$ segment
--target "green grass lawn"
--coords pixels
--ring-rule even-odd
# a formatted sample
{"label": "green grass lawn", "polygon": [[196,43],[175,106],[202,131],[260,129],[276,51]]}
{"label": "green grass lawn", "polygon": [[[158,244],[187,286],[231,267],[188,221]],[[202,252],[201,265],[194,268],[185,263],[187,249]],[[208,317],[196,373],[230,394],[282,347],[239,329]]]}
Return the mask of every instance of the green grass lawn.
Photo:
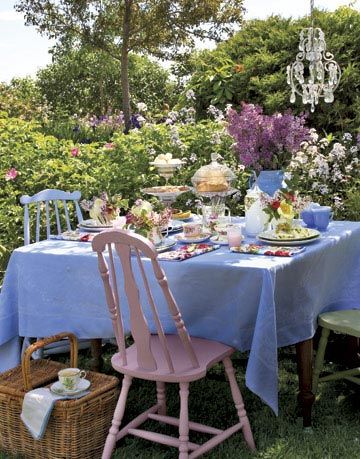
{"label": "green grass lawn", "polygon": [[[258,451],[253,454],[248,451],[243,441],[241,433],[236,434],[206,455],[209,458],[224,459],[229,458],[258,459],[330,459],[334,458],[353,459],[360,457],[360,394],[359,387],[341,381],[320,384],[318,396],[313,412],[313,432],[305,432],[302,427],[302,419],[297,416],[297,377],[294,347],[279,349],[280,414],[277,418],[267,405],[245,387],[244,376],[246,365],[246,355],[238,353],[233,360],[245,402]],[[228,384],[223,373],[222,366],[218,365],[210,371],[207,379],[190,384],[190,419],[196,421],[221,428],[225,428],[237,422],[236,412],[232,401]],[[114,458],[136,458],[169,459],[178,457],[177,450],[129,436],[119,443]],[[129,396],[124,423],[155,403],[156,397],[155,384],[134,380]],[[168,415],[178,416],[178,386],[174,384],[167,384]],[[172,435],[177,435],[176,428],[148,421],[143,427]],[[114,349],[107,344],[104,355],[105,365],[104,371],[111,374],[110,359]],[[81,356],[79,364],[81,368],[88,367],[89,359],[85,351]],[[204,441],[208,436],[193,434],[190,439],[195,442]]]}

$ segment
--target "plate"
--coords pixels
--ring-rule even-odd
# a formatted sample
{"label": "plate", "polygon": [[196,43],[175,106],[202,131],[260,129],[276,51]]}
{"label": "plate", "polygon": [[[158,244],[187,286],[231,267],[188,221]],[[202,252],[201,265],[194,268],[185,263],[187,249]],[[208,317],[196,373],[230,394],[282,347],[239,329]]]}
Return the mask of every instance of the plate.
{"label": "plate", "polygon": [[58,395],[75,395],[82,392],[86,390],[90,387],[91,383],[89,380],[82,378],[84,379],[80,379],[79,383],[77,388],[73,390],[66,390],[59,381],[56,382],[51,385],[50,390],[52,392]]}
{"label": "plate", "polygon": [[183,234],[182,234],[175,236],[175,238],[178,242],[183,243],[189,244],[194,243],[200,243],[205,241],[209,239],[211,235],[211,233],[204,233],[196,237],[187,237]]}
{"label": "plate", "polygon": [[92,228],[112,228],[113,226],[113,224],[100,224],[94,220],[92,219],[87,219],[89,220],[84,220],[80,223],[78,225],[79,227]]}
{"label": "plate", "polygon": [[162,243],[157,246],[156,247],[156,251],[159,253],[164,252],[168,250],[176,245],[176,241],[168,239],[168,240],[163,241]]}
{"label": "plate", "polygon": [[274,240],[264,239],[258,236],[257,239],[260,241],[265,243],[269,245],[280,246],[296,246],[303,245],[311,243],[315,241],[319,238],[319,236],[308,239],[288,241],[280,240]]}
{"label": "plate", "polygon": [[273,238],[275,239],[269,239],[267,235],[267,237],[263,237],[263,234],[269,233],[271,232],[260,233],[257,237],[257,239],[261,241],[270,245],[285,246],[295,246],[308,244],[313,242],[319,238],[321,233],[316,230],[311,230],[317,233],[313,235],[313,236],[305,238],[294,239],[290,240],[279,239]]}
{"label": "plate", "polygon": [[210,239],[211,242],[221,245],[228,245],[228,240],[226,239],[221,238],[217,235],[213,236]]}
{"label": "plate", "polygon": [[311,242],[316,239],[320,236],[320,232],[314,229],[302,228],[302,230],[306,230],[307,236],[300,237],[295,235],[292,237],[286,237],[285,233],[284,236],[280,237],[276,234],[274,230],[270,231],[266,231],[259,234],[257,237],[260,240],[271,243],[281,243],[281,245],[289,245],[289,243],[306,243],[306,241]]}

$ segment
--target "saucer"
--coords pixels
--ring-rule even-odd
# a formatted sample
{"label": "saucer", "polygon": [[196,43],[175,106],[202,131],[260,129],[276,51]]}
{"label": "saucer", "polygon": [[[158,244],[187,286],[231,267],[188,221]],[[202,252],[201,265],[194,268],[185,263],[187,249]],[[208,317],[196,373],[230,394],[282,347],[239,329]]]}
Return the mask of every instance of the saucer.
{"label": "saucer", "polygon": [[86,390],[90,387],[91,383],[89,380],[85,379],[80,379],[80,380],[76,389],[70,390],[66,390],[60,382],[61,381],[58,381],[52,384],[50,388],[50,391],[57,395],[74,395],[82,392]]}
{"label": "saucer", "polygon": [[187,244],[190,243],[200,243],[205,241],[209,239],[211,234],[209,233],[203,233],[199,235],[194,237],[187,236],[183,234],[182,234],[175,236],[175,238],[178,242]]}
{"label": "saucer", "polygon": [[228,240],[227,238],[223,238],[217,235],[213,236],[210,239],[211,242],[221,245],[228,245]]}

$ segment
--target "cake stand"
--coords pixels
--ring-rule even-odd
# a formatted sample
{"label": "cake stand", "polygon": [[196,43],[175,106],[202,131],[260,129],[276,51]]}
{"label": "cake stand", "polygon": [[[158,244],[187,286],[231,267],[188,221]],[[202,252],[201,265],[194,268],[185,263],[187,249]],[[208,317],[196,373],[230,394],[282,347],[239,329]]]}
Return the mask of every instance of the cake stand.
{"label": "cake stand", "polygon": [[158,186],[147,188],[142,189],[141,191],[146,194],[156,196],[160,201],[164,203],[165,206],[170,207],[176,201],[177,197],[186,192],[191,191],[191,187],[187,186],[178,186],[167,185],[163,186]]}
{"label": "cake stand", "polygon": [[170,162],[160,162],[154,161],[149,164],[156,167],[159,175],[165,178],[165,186],[158,186],[147,188],[141,190],[143,193],[155,196],[162,202],[163,202],[165,206],[170,207],[176,201],[177,197],[186,192],[191,191],[191,188],[187,186],[173,186],[168,184],[169,179],[173,177],[176,170],[181,167],[185,163],[179,159],[171,159]]}

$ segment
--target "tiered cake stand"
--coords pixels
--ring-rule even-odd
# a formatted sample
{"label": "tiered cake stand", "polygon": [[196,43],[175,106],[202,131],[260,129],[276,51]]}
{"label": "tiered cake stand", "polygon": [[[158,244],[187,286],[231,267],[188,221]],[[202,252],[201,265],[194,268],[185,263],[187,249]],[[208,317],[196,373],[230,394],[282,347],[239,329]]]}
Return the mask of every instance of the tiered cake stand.
{"label": "tiered cake stand", "polygon": [[141,190],[143,193],[155,196],[161,201],[163,202],[165,206],[170,207],[176,201],[177,197],[186,192],[191,191],[191,187],[185,186],[174,186],[168,185],[169,179],[173,177],[176,170],[183,165],[183,161],[179,160],[176,162],[171,163],[167,163],[151,162],[150,164],[156,167],[158,170],[159,175],[165,178],[165,186],[158,186],[147,188]]}

